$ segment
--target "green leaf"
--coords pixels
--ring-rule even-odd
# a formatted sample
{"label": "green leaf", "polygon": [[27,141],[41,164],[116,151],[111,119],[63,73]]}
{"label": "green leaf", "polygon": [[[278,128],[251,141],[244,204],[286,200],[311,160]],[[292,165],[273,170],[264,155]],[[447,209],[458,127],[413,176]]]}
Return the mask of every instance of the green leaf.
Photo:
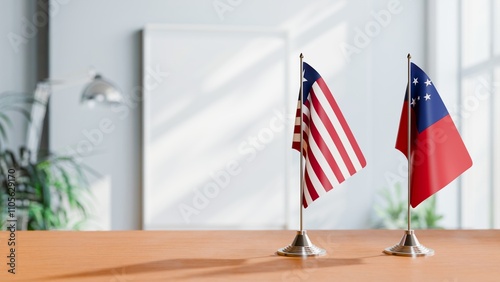
{"label": "green leaf", "polygon": [[[377,204],[374,208],[376,216],[376,227],[383,228],[396,228],[400,229],[407,228],[407,198],[403,198],[402,190],[400,183],[396,183],[393,190],[385,188],[380,191],[379,194],[382,200],[382,204]],[[416,208],[411,210],[411,220],[413,229],[430,228],[441,228],[439,224],[443,217],[443,216],[437,213],[437,204],[436,197],[432,196]],[[394,195],[390,192],[394,190]]]}
{"label": "green leaf", "polygon": [[23,148],[20,152],[19,157],[7,150],[0,151],[0,181],[5,171],[14,166],[19,175],[16,178],[17,183],[27,188],[18,191],[17,196],[21,199],[29,200],[29,215],[28,229],[43,229],[47,230],[68,228],[70,223],[80,220],[83,222],[88,218],[88,196],[94,196],[90,192],[87,174],[90,170],[70,156],[51,154],[45,156],[36,163],[31,162],[29,158],[22,157],[28,152]]}

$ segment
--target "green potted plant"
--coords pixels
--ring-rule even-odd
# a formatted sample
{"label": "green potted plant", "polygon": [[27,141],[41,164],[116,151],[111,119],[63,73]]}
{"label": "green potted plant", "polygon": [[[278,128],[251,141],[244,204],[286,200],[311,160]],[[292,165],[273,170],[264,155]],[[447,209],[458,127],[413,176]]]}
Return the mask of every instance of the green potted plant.
{"label": "green potted plant", "polygon": [[[407,197],[402,192],[401,183],[397,182],[395,185],[394,189],[388,189],[386,188],[381,191],[381,196],[383,203],[375,206],[375,210],[377,217],[375,225],[376,228],[399,229],[407,229]],[[413,229],[439,229],[443,228],[440,224],[440,222],[444,217],[437,212],[437,204],[435,194],[417,207],[411,210],[411,224]]]}
{"label": "green potted plant", "polygon": [[[48,154],[34,161],[29,150],[22,146],[15,152],[3,146],[9,135],[8,131],[12,125],[11,117],[6,113],[10,111],[19,113],[30,120],[30,112],[26,109],[35,102],[32,98],[17,94],[1,94],[0,99],[0,197],[3,203],[12,202],[13,209],[2,208],[1,224],[4,225],[9,217],[16,216],[18,223],[18,229],[37,230],[68,229],[79,229],[81,225],[88,217],[88,204],[83,201],[91,195],[86,173],[93,171],[81,163],[77,162],[73,156],[67,156]],[[12,211],[16,213],[10,215]]]}

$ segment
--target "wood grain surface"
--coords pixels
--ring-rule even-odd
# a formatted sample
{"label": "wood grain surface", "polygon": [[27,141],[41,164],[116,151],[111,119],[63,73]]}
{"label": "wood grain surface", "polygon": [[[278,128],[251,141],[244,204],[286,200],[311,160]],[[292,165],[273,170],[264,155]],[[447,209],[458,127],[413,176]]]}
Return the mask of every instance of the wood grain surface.
{"label": "wood grain surface", "polygon": [[91,232],[57,231],[16,231],[16,274],[8,273],[10,248],[7,244],[10,232],[0,232],[0,281],[191,281],[429,281],[450,282],[473,281],[500,281],[500,230],[417,230],[416,235],[422,244],[435,250],[436,254],[431,257],[410,258],[385,255],[382,250],[399,242],[403,234],[403,230],[374,230],[308,231],[309,236],[315,244],[327,250],[327,256],[308,258],[291,258],[276,255],[276,250],[291,243],[296,231],[268,231],[113,231]]}

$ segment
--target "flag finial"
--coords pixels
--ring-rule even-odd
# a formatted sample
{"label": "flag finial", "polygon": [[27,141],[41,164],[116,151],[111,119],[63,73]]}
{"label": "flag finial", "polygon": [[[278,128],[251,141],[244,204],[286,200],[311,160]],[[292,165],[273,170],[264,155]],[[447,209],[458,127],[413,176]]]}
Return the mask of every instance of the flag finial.
{"label": "flag finial", "polygon": [[409,52],[407,55],[407,59],[411,59],[411,54]]}
{"label": "flag finial", "polygon": [[302,59],[304,57],[302,53],[301,52],[299,57]]}

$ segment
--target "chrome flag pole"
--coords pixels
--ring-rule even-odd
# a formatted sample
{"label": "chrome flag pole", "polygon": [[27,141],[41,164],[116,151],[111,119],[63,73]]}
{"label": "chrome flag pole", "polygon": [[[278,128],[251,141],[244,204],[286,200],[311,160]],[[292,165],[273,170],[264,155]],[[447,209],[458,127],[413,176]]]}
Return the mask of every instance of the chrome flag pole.
{"label": "chrome flag pole", "polygon": [[304,101],[303,88],[303,54],[301,53],[299,57],[300,59],[300,89],[299,94],[300,116],[300,124],[301,128],[300,133],[300,159],[299,163],[300,179],[300,198],[299,196],[300,201],[299,205],[300,215],[300,232],[304,231],[303,226],[303,214],[304,180],[304,174],[303,153],[303,149],[304,143],[302,126],[303,128],[303,105]]}
{"label": "chrome flag pole", "polygon": [[411,90],[411,55],[407,54],[408,66],[408,81],[407,88],[408,100],[407,105],[408,117],[407,115],[408,123],[407,150],[408,168],[408,192],[407,215],[407,219],[408,227],[399,244],[386,248],[383,252],[387,254],[393,255],[414,257],[423,256],[430,256],[434,255],[434,250],[427,248],[420,244],[414,232],[411,228],[411,209],[410,205],[411,199],[411,186],[412,164],[412,152],[411,148],[412,138],[411,132],[412,127],[411,114],[412,101]]}
{"label": "chrome flag pole", "polygon": [[297,233],[295,238],[292,244],[278,250],[276,254],[283,256],[301,257],[314,256],[318,256],[326,254],[326,251],[312,244],[307,234],[307,231],[303,229],[303,212],[304,190],[304,179],[303,148],[304,144],[303,139],[303,102],[304,104],[303,95],[303,55],[301,52],[300,56],[300,89],[299,94],[300,118],[300,190],[300,201],[299,205],[300,213],[300,229]]}

